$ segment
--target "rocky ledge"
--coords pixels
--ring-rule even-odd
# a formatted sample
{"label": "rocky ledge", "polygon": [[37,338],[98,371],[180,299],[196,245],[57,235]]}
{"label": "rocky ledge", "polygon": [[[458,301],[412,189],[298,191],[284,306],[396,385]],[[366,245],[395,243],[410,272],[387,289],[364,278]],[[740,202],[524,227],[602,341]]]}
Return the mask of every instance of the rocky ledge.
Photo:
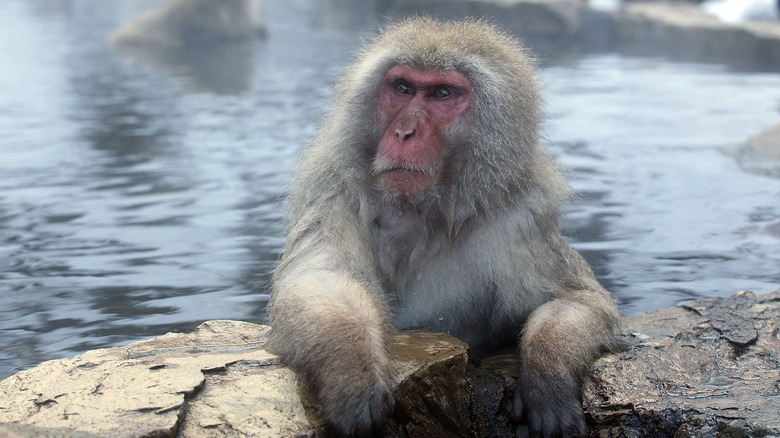
{"label": "rocky ledge", "polygon": [[[754,173],[780,178],[780,123],[777,123],[767,130],[751,138],[744,143],[727,148],[725,151],[734,156],[742,169]],[[774,225],[775,230],[774,234],[780,236],[780,221]]]}
{"label": "rocky ledge", "polygon": [[666,2],[640,2],[630,2],[614,16],[616,41],[619,48],[635,53],[644,53],[686,60],[697,60],[711,62],[723,62],[741,69],[777,70],[780,66],[780,23],[772,22],[751,22],[731,24],[722,22],[716,18],[702,12],[698,4],[678,1]]}
{"label": "rocky ledge", "polygon": [[[0,381],[0,437],[219,437],[328,436],[317,408],[316,399],[300,385],[294,373],[263,349],[268,327],[233,321],[208,321],[189,334],[172,334],[122,347],[95,350],[70,359],[50,361]],[[780,291],[764,295],[742,292],[728,297],[705,299],[627,319],[625,334],[628,350],[604,357],[594,364],[590,378],[584,385],[583,400],[593,437],[653,436],[657,437],[780,436]],[[507,417],[518,363],[513,354],[493,356],[474,364],[467,361],[467,346],[453,337],[423,329],[400,332],[393,339],[397,407],[389,426],[390,436],[468,436],[491,437],[516,436],[517,431]]]}
{"label": "rocky ledge", "polygon": [[763,296],[744,291],[724,298],[703,299],[627,319],[627,331],[630,348],[621,354],[604,357],[595,364],[585,391],[586,412],[594,425],[594,435],[601,437],[641,436],[672,437],[759,437],[780,436],[780,290]]}
{"label": "rocky ledge", "polygon": [[725,23],[703,12],[697,2],[679,1],[625,1],[621,7],[609,12],[589,8],[587,2],[579,0],[393,0],[384,13],[396,17],[412,14],[432,14],[444,19],[454,19],[466,17],[484,17],[525,38],[536,52],[541,51],[544,58],[555,58],[555,51],[560,51],[560,47],[547,54],[544,46],[551,40],[565,40],[588,47],[655,56],[661,56],[689,61],[722,62],[740,69],[765,69],[774,71],[780,68],[780,22]]}

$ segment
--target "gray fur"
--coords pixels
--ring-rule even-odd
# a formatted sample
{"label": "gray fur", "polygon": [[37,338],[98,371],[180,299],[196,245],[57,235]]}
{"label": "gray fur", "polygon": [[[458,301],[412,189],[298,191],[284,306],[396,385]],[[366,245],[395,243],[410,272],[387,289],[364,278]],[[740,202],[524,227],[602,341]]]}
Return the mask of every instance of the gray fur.
{"label": "gray fur", "polygon": [[[584,433],[585,426],[578,396],[579,379],[599,352],[614,345],[613,329],[619,322],[618,310],[580,255],[565,242],[557,226],[561,208],[570,190],[557,166],[540,144],[541,101],[532,61],[517,41],[482,21],[443,22],[418,17],[391,25],[369,44],[338,86],[336,98],[317,136],[307,148],[292,183],[289,204],[290,229],[284,255],[273,277],[271,346],[318,390],[326,415],[342,435],[366,435],[380,428],[392,407],[391,380],[387,342],[389,330],[427,324],[467,341],[473,350],[486,351],[508,341],[518,343],[524,364],[518,388],[516,414],[527,417],[532,435],[554,436]],[[386,126],[379,126],[376,108],[380,85],[387,71],[398,64],[425,69],[456,70],[468,77],[473,86],[472,105],[445,134],[445,166],[437,185],[406,200],[383,191],[373,170],[375,151]]]}

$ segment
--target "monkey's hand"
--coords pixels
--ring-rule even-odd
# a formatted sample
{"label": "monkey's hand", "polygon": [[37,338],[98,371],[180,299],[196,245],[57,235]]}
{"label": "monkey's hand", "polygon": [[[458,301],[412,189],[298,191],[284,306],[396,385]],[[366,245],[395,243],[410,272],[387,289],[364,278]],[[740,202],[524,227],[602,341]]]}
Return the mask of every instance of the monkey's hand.
{"label": "monkey's hand", "polygon": [[356,437],[381,436],[385,430],[386,418],[394,409],[393,384],[388,367],[365,366],[364,364],[345,363],[339,374],[331,374],[326,380],[321,382],[319,388],[319,396],[325,415],[339,436]]}
{"label": "monkey's hand", "polygon": [[512,417],[517,421],[526,420],[531,437],[555,438],[560,437],[585,437],[588,433],[580,400],[578,380],[576,376],[570,375],[544,376],[522,368],[516,387]]}
{"label": "monkey's hand", "polygon": [[[306,379],[317,393],[325,417],[340,436],[367,436],[380,433],[386,422],[386,415],[394,409],[392,373],[385,310],[377,298],[363,283],[356,281],[348,274],[320,269],[310,269],[311,257],[317,256],[317,252],[310,252],[295,259],[296,263],[303,264],[308,270],[277,274],[272,312],[272,326],[269,335],[269,349],[282,356],[283,360]],[[324,249],[318,257],[335,257]]]}
{"label": "monkey's hand", "polygon": [[522,364],[514,398],[513,419],[526,418],[531,437],[584,437],[588,432],[581,403],[580,383],[590,369],[591,364],[601,351],[615,344],[613,326],[619,317],[617,310],[606,292],[600,289],[567,292],[567,299],[554,299],[537,308],[529,317],[524,327],[520,341]]}

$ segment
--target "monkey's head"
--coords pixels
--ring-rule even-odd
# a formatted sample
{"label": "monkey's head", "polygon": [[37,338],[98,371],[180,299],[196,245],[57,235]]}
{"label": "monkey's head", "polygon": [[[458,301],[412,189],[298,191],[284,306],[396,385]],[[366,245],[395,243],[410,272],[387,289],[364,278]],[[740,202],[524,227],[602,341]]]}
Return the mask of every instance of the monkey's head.
{"label": "monkey's head", "polygon": [[538,80],[533,71],[533,62],[519,42],[496,28],[479,21],[443,22],[424,17],[404,20],[391,25],[366,46],[359,61],[350,67],[345,78],[340,82],[334,108],[323,129],[324,143],[339,146],[339,151],[330,150],[328,155],[340,154],[345,164],[342,169],[333,170],[349,179],[361,181],[384,197],[439,210],[451,227],[476,215],[490,214],[521,198],[543,197],[545,206],[558,206],[567,188],[556,166],[539,145],[539,127],[542,117]]}
{"label": "monkey's head", "polygon": [[472,90],[471,80],[456,70],[437,71],[397,64],[386,73],[382,82],[376,112],[378,124],[384,132],[374,154],[373,170],[385,188],[402,196],[407,196],[428,190],[441,179],[444,168],[446,148],[445,133],[449,133],[457,123],[461,123],[471,106]]}

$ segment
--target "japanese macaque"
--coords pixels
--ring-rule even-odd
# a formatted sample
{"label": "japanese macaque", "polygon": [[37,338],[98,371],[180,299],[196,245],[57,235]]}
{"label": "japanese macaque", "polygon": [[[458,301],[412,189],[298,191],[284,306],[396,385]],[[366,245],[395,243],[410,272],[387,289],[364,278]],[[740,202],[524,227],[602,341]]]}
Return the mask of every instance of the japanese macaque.
{"label": "japanese macaque", "polygon": [[518,346],[522,361],[513,414],[525,418],[533,436],[577,436],[587,434],[578,385],[594,358],[617,344],[613,332],[621,317],[610,295],[600,286],[584,259],[566,243],[558,228],[560,208],[570,191],[559,169],[540,144],[540,96],[532,62],[518,41],[482,21],[441,22],[428,18],[414,18],[391,25],[371,42],[337,87],[336,99],[316,138],[308,146],[292,182],[289,204],[290,229],[284,254],[272,280],[270,347],[305,378],[318,394],[324,414],[341,435],[369,435],[381,430],[394,405],[388,338],[391,330],[427,324],[465,340],[476,354],[510,343]]}
{"label": "japanese macaque", "polygon": [[158,9],[142,14],[110,35],[109,42],[117,46],[148,46],[172,49],[180,48],[194,44],[241,40],[253,37],[264,36],[266,30],[260,25],[259,14],[260,0],[172,0]]}

